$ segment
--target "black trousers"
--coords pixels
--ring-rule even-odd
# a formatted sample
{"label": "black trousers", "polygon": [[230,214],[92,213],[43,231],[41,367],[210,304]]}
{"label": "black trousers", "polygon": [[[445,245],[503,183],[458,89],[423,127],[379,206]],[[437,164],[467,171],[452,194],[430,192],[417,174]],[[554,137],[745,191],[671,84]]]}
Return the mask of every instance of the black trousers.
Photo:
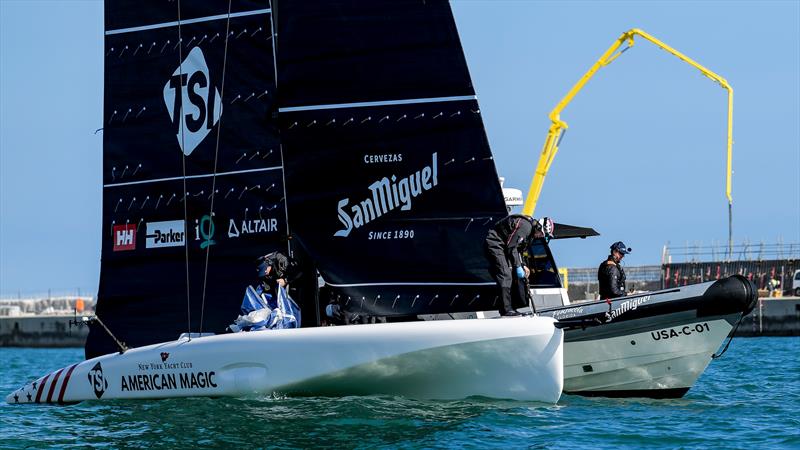
{"label": "black trousers", "polygon": [[513,262],[507,257],[504,246],[500,241],[489,238],[485,242],[485,255],[490,264],[489,267],[490,274],[496,283],[496,288],[498,297],[501,301],[499,311],[501,315],[516,308],[524,306],[526,297],[524,293],[525,288],[522,280],[516,278],[512,272],[512,266]]}

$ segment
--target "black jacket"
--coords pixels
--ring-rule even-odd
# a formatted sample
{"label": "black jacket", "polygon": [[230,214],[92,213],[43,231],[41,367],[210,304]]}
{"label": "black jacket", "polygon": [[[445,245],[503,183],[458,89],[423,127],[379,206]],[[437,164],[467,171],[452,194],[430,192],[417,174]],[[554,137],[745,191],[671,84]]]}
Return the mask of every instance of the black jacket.
{"label": "black jacket", "polygon": [[302,274],[296,261],[280,252],[273,252],[265,256],[266,263],[273,268],[272,269],[264,282],[265,281],[271,284],[282,277],[287,283],[291,283],[299,278]]}
{"label": "black jacket", "polygon": [[615,262],[611,255],[606,260],[602,262],[598,269],[599,294],[601,299],[610,299],[625,296],[626,292],[625,282],[626,278],[623,268],[619,263]]}
{"label": "black jacket", "polygon": [[486,239],[488,248],[501,249],[508,260],[515,266],[522,265],[522,260],[521,253],[523,253],[532,240],[536,224],[535,220],[527,216],[515,214],[506,217],[497,221],[489,232]]}

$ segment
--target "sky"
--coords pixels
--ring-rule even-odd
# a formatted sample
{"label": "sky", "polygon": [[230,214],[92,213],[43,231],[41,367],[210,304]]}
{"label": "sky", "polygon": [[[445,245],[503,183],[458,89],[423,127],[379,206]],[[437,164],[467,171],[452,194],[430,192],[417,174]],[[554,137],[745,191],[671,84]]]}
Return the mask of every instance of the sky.
{"label": "sky", "polygon": [[[800,243],[800,1],[522,1],[454,0],[452,6],[499,174],[506,178],[505,185],[527,191],[549,124],[548,113],[621,33],[634,27],[643,29],[727,79],[734,90],[733,231],[734,243]],[[634,250],[625,260],[628,265],[660,264],[663,245],[726,243],[728,235],[728,207],[725,190],[726,91],[694,69],[645,40],[637,38],[635,46],[596,75],[561,114],[569,127],[545,182],[535,213],[560,222],[596,228],[601,237],[553,242],[552,247],[560,267],[595,267],[607,254],[609,245],[620,239]],[[0,295],[97,290],[100,269],[102,132],[103,78],[103,3],[98,1],[0,1]]]}

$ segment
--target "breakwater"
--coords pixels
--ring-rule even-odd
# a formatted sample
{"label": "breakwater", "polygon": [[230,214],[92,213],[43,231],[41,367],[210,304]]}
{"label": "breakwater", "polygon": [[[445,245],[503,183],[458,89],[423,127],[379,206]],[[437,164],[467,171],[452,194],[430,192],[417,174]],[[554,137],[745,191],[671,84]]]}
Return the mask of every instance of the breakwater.
{"label": "breakwater", "polygon": [[800,336],[800,297],[788,297],[784,298],[760,298],[752,313],[744,318],[736,332],[736,336],[750,337],[765,336]]}
{"label": "breakwater", "polygon": [[88,327],[84,326],[79,328],[75,326],[70,327],[69,322],[75,318],[71,315],[54,316],[32,316],[0,317],[0,347],[83,347],[88,333]]}
{"label": "breakwater", "polygon": [[92,297],[80,296],[61,296],[59,297],[25,298],[12,298],[0,299],[0,347],[83,347],[88,333],[88,326],[70,326],[70,322],[81,316],[94,314],[94,303]]}

